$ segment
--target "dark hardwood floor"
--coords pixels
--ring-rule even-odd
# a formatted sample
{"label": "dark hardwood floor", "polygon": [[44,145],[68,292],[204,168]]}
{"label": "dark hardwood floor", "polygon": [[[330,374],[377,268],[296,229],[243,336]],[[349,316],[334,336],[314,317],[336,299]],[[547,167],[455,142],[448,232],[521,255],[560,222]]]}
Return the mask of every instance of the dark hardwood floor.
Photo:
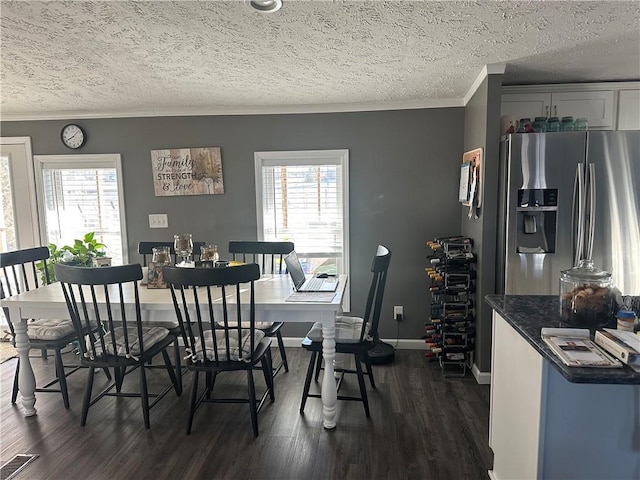
{"label": "dark hardwood floor", "polygon": [[[375,367],[376,391],[367,384],[372,418],[366,419],[361,402],[338,401],[338,428],[330,432],[322,428],[321,400],[309,398],[304,416],[299,414],[299,405],[309,354],[300,348],[288,348],[290,371],[276,376],[276,401],[272,405],[268,400],[259,416],[260,437],[253,437],[248,408],[244,405],[205,404],[197,411],[191,436],[184,434],[191,381],[191,373],[184,378],[185,392],[179,398],[172,391],[151,410],[151,430],[144,429],[139,398],[105,398],[90,409],[86,427],[80,427],[80,412],[86,372],[81,371],[69,377],[70,409],[65,411],[60,394],[40,393],[37,398],[38,416],[25,419],[18,405],[10,405],[11,386],[16,359],[0,364],[0,421],[1,425],[0,465],[21,453],[34,453],[40,456],[18,475],[18,479],[305,479],[485,479],[493,461],[488,442],[489,386],[479,385],[469,373],[466,378],[443,378],[437,364],[428,362],[419,350],[398,350],[393,364]],[[238,391],[238,395],[245,395],[244,376],[226,374],[218,379],[215,391]],[[47,363],[36,357],[32,359],[37,379],[53,371],[52,357]],[[149,375],[151,390],[165,381],[166,373],[159,370]],[[351,375],[343,384],[344,391],[357,392],[357,379]],[[138,374],[134,373],[126,379],[137,388]],[[264,381],[258,371],[256,377],[258,390],[264,388]],[[101,374],[96,377],[96,384],[105,378]],[[66,354],[67,361],[73,361],[73,354]]]}

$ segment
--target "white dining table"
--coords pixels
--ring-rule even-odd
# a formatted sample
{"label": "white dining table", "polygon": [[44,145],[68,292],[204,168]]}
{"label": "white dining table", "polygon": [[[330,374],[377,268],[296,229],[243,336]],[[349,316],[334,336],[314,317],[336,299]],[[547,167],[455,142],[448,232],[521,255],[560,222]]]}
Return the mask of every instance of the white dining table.
{"label": "white dining table", "polygon": [[[340,275],[337,289],[331,301],[313,301],[314,295],[306,294],[299,298],[305,301],[290,301],[298,295],[292,291],[292,284],[288,275],[263,275],[255,284],[255,301],[256,317],[258,321],[321,323],[323,331],[323,353],[325,364],[321,393],[323,408],[323,426],[327,429],[336,428],[336,413],[337,393],[333,362],[335,358],[335,318],[342,313],[343,298],[348,279],[346,275]],[[25,417],[36,415],[35,378],[29,356],[30,345],[27,330],[28,319],[39,318],[66,319],[70,318],[61,285],[57,283],[48,285],[0,300],[0,304],[8,309],[9,319],[15,328],[15,341],[20,360],[18,386]],[[142,284],[138,289],[141,310],[144,321],[176,321],[175,310],[169,289],[150,289]],[[133,309],[135,304],[132,287],[124,292],[125,303]],[[98,294],[97,303],[104,305],[103,295]],[[326,294],[319,293],[317,298],[326,300]],[[227,302],[235,302],[234,296],[227,296]],[[221,304],[221,295],[215,301]]]}

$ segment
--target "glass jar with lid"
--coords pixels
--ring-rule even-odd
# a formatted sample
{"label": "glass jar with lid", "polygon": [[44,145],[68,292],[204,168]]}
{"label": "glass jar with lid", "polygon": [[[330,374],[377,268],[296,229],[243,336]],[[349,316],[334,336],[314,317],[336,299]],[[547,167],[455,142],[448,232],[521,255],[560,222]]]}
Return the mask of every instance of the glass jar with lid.
{"label": "glass jar with lid", "polygon": [[578,131],[587,131],[588,129],[588,119],[586,118],[577,118],[575,121],[575,130]]}
{"label": "glass jar with lid", "polygon": [[548,119],[547,124],[547,132],[559,132],[560,130],[560,121],[558,117],[557,116],[553,116]]}
{"label": "glass jar with lid", "polygon": [[613,287],[611,273],[600,270],[595,267],[592,260],[581,260],[577,266],[571,269],[562,271],[560,278],[560,313],[562,322],[578,327],[595,329],[612,323],[614,316],[615,295]]}
{"label": "glass jar with lid", "polygon": [[574,120],[572,116],[565,116],[561,118],[560,127],[560,131],[564,132],[569,131],[575,131],[575,125]]}
{"label": "glass jar with lid", "polygon": [[535,117],[534,121],[532,125],[533,129],[536,133],[543,133],[547,131],[547,118],[545,117]]}
{"label": "glass jar with lid", "polygon": [[517,133],[530,133],[533,131],[533,127],[532,127],[530,118],[526,117],[527,118],[521,118],[518,124],[518,128],[516,132]]}

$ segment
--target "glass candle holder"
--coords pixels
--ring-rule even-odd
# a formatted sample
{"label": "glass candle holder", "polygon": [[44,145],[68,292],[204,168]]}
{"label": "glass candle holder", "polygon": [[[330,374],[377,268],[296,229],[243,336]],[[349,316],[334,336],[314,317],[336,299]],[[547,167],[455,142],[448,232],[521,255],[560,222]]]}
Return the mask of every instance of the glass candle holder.
{"label": "glass candle holder", "polygon": [[191,234],[179,234],[174,236],[174,248],[177,255],[183,259],[181,263],[185,264],[188,263],[193,251],[193,243]]}
{"label": "glass candle holder", "polygon": [[217,245],[205,245],[201,247],[200,259],[203,267],[213,268],[215,264],[219,259],[218,249]]}
{"label": "glass candle holder", "polygon": [[152,261],[157,265],[167,265],[171,263],[171,258],[170,247],[163,246],[161,247],[154,247],[152,250]]}

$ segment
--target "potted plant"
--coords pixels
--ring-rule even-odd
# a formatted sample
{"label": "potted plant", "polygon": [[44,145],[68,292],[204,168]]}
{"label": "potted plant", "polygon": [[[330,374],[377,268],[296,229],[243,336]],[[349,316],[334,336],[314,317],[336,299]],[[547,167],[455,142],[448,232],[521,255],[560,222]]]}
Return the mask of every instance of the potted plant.
{"label": "potted plant", "polygon": [[[95,232],[89,232],[81,239],[75,239],[73,246],[66,245],[60,248],[54,244],[49,244],[50,256],[47,266],[50,281],[56,281],[54,269],[54,265],[58,263],[63,263],[67,265],[72,265],[89,267],[110,265],[110,258],[106,257],[105,245],[99,242],[95,238]],[[41,273],[43,281],[46,281],[43,262],[40,262],[36,267]]]}

